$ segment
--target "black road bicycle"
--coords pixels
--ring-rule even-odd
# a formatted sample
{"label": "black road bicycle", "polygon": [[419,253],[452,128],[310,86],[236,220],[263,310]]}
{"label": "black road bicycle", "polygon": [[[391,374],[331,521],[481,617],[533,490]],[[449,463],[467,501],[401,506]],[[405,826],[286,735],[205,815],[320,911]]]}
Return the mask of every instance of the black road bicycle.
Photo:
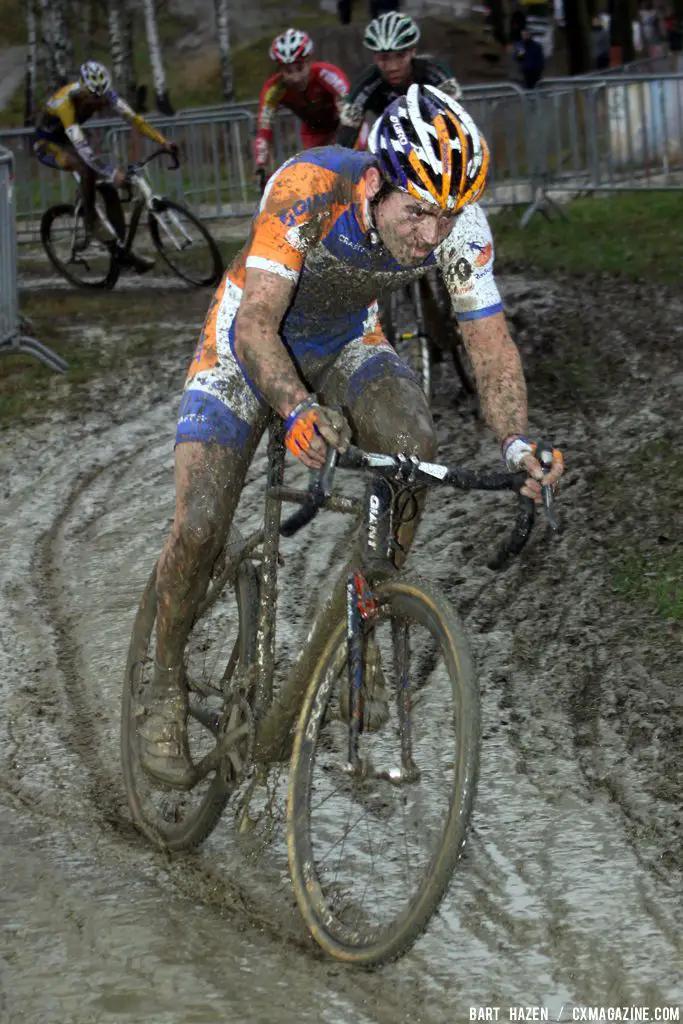
{"label": "black road bicycle", "polygon": [[[121,748],[126,793],[135,825],[157,846],[169,852],[194,848],[213,831],[231,797],[239,825],[244,823],[256,785],[276,765],[290,759],[286,834],[290,872],[299,908],[313,937],[331,956],[357,965],[376,965],[402,955],[426,928],[449,884],[464,844],[475,796],[480,748],[480,695],[465,630],[443,591],[395,568],[397,525],[416,515],[415,490],[442,485],[455,488],[518,491],[514,532],[488,564],[500,570],[524,547],[533,526],[535,505],[519,493],[526,474],[455,468],[410,457],[369,453],[353,448],[341,456],[330,450],[324,471],[314,475],[308,491],[284,486],[283,424],[272,421],[269,437],[264,526],[244,540],[233,530],[198,609],[184,654],[189,707],[188,731],[196,776],[188,792],[155,785],[141,769],[135,727],[136,711],[152,678],[156,610],[155,567],[148,581],[134,622],[124,683]],[[310,593],[313,606],[302,651],[282,685],[273,686],[279,659],[275,641],[280,536],[291,537],[323,508],[356,515],[361,523],[357,548],[327,597]],[[335,466],[368,473],[364,501],[331,493]],[[283,501],[303,505],[288,520],[280,521]],[[543,496],[549,520],[556,527],[550,487]]]}
{"label": "black road bicycle", "polygon": [[[146,214],[147,227],[154,248],[165,264],[175,275],[192,287],[212,287],[220,281],[224,268],[222,256],[208,229],[187,207],[154,192],[144,168],[150,162],[167,151],[159,149],[146,158],[127,167],[127,198],[130,202],[135,197],[127,231],[117,191],[111,183],[97,182],[96,212],[107,233],[118,238],[123,247],[123,257],[131,251],[142,216]],[[75,204],[58,204],[48,209],[42,217],[40,230],[42,243],[51,262],[60,274],[77,287],[110,289],[114,287],[125,264],[111,249],[94,237],[88,241],[80,191]],[[178,158],[171,156],[173,169],[179,166]]]}

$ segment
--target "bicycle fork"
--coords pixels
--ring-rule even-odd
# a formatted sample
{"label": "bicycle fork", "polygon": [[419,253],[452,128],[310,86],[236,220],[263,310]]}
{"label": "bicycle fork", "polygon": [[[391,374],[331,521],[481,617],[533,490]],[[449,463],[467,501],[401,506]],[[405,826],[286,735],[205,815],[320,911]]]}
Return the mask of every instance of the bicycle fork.
{"label": "bicycle fork", "polygon": [[411,708],[411,696],[408,666],[408,629],[406,620],[392,618],[391,623],[398,720],[401,746],[401,767],[376,771],[369,760],[361,757],[359,751],[359,739],[363,729],[364,696],[366,692],[364,676],[366,669],[363,656],[364,641],[379,613],[377,600],[363,574],[356,570],[348,574],[346,590],[347,634],[347,662],[349,689],[348,754],[347,771],[352,777],[384,779],[395,784],[416,781],[420,776],[412,755]]}

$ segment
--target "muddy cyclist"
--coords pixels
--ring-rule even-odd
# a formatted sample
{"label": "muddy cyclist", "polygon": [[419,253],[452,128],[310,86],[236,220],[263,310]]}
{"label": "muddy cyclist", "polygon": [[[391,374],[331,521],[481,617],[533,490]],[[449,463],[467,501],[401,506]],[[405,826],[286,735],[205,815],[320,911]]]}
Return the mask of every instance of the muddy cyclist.
{"label": "muddy cyclist", "polygon": [[[382,335],[377,316],[377,297],[441,266],[475,371],[483,414],[501,445],[506,466],[529,472],[524,492],[540,502],[541,480],[554,485],[563,471],[559,451],[546,478],[527,438],[527,396],[520,355],[509,334],[493,271],[493,243],[486,216],[477,202],[485,188],[489,159],[486,143],[469,115],[458,103],[434,87],[413,85],[375,122],[365,154],[334,146],[301,153],[286,163],[269,179],[247,242],[226,273],[208,311],[180,404],[175,449],[176,512],[157,570],[156,657],[153,680],[136,712],[142,768],[157,780],[175,787],[190,786],[194,776],[187,738],[187,699],[183,653],[196,610],[229,530],[249,465],[273,409],[285,421],[287,446],[292,455],[310,468],[323,465],[328,444],[343,452],[351,438],[366,450],[412,454],[431,460],[437,451],[434,424],[421,385]],[[411,546],[424,497],[415,494],[415,517],[398,527],[396,538],[400,563]],[[381,667],[375,665],[370,675],[378,681],[374,701],[377,727],[386,719]]]}

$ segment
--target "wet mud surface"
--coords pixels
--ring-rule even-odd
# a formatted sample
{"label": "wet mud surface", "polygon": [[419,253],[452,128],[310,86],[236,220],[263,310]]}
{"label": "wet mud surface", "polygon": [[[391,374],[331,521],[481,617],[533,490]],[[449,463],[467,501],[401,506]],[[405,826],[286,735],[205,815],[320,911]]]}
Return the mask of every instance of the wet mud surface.
{"label": "wet mud surface", "polygon": [[[607,279],[534,281],[513,269],[501,278],[507,301],[516,312],[530,391],[532,430],[547,433],[565,450],[568,468],[560,497],[564,536],[550,547],[539,529],[528,552],[503,576],[486,569],[486,558],[511,523],[512,508],[500,497],[433,492],[412,559],[423,576],[442,586],[465,620],[481,681],[484,721],[481,777],[471,840],[441,910],[413,951],[398,963],[371,974],[324,961],[304,931],[289,886],[280,822],[268,847],[236,836],[230,811],[198,854],[169,860],[150,849],[131,827],[119,769],[119,710],[127,644],[137,602],[172,515],[172,443],[181,387],[203,310],[167,295],[163,315],[178,326],[155,356],[126,357],[114,372],[74,389],[56,381],[62,399],[45,413],[4,428],[0,460],[0,635],[2,699],[0,781],[0,1020],[10,1022],[358,1021],[468,1020],[470,1006],[544,1004],[552,1015],[570,1004],[651,1005],[683,1003],[683,691],[680,684],[681,620],[657,613],[652,599],[626,600],[615,581],[636,554],[650,567],[680,551],[681,474],[666,474],[678,431],[683,384],[680,357],[681,309],[670,294]],[[285,542],[281,587],[290,596],[277,627],[284,661],[296,655],[307,627],[287,609],[301,609],[343,551],[344,523],[333,515],[320,518],[301,539]],[[489,433],[456,405],[447,371],[439,379],[435,405],[441,458],[451,463],[493,464],[499,456]],[[248,478],[237,521],[247,530],[259,521],[264,453],[260,449]]]}

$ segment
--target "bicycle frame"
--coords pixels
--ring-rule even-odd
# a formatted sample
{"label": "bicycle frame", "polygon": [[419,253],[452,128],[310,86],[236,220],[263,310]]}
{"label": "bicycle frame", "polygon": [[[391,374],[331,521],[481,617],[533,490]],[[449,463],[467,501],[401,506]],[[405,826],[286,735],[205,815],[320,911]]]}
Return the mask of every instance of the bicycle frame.
{"label": "bicycle frame", "polygon": [[[347,576],[352,568],[362,568],[353,557],[331,589],[315,617],[299,657],[292,667],[277,696],[273,700],[273,680],[275,669],[275,631],[280,530],[283,502],[302,504],[308,499],[308,491],[283,487],[285,451],[283,423],[271,422],[269,430],[264,526],[249,537],[235,558],[227,562],[220,575],[218,583],[231,577],[240,561],[246,558],[257,559],[261,562],[259,609],[257,627],[257,642],[254,686],[256,695],[253,709],[256,726],[254,762],[265,765],[285,760],[288,736],[302,703],[310,677],[321,655],[330,630],[345,610]],[[341,497],[331,497],[326,504],[330,510],[360,516],[363,509],[363,502]],[[394,569],[387,560],[387,572]]]}
{"label": "bicycle frame", "polygon": [[[137,191],[138,197],[134,204],[124,239],[122,241],[125,249],[129,250],[133,244],[143,212],[155,215],[158,223],[166,235],[177,247],[177,242],[167,224],[164,216],[159,216],[160,212],[168,215],[189,244],[192,240],[174,213],[161,210],[163,197],[155,193],[143,170],[143,164],[129,169],[130,180],[129,194],[132,198],[132,187]],[[77,218],[83,204],[80,187],[81,177],[77,171],[72,171],[73,175],[79,186],[78,196],[74,209],[74,222],[72,232],[72,251],[75,244]],[[95,209],[98,219],[115,238],[116,231],[106,215],[96,204]],[[154,154],[148,159],[152,159],[159,154]]]}
{"label": "bicycle frame", "polygon": [[[364,618],[364,605],[372,615],[372,593],[363,588],[398,572],[392,554],[394,540],[392,518],[398,489],[381,474],[382,469],[400,468],[395,480],[405,487],[420,486],[415,477],[416,465],[435,483],[446,483],[460,489],[504,490],[521,488],[527,474],[456,469],[403,456],[357,453],[367,461],[347,462],[349,468],[377,468],[363,501],[334,496],[322,486],[301,491],[283,486],[285,447],[283,422],[270,420],[267,456],[267,476],[264,526],[252,534],[226,562],[214,583],[217,592],[235,575],[242,560],[253,559],[262,561],[256,662],[246,670],[247,689],[256,695],[251,706],[255,725],[254,764],[263,767],[286,760],[289,734],[304,699],[309,681],[334,627],[346,613],[350,678],[358,695],[361,683],[358,612]],[[291,502],[305,506],[294,518],[300,520],[290,533],[311,520],[322,505],[331,510],[358,516],[364,512],[364,535],[318,610],[301,650],[276,698],[272,695],[275,664],[275,629],[282,502]],[[521,495],[513,535],[489,562],[489,567],[501,569],[511,554],[519,553],[530,535],[534,519],[534,501]],[[411,779],[412,756],[409,723],[410,695],[405,682],[405,641],[397,634],[399,674],[404,697],[399,714],[402,725],[402,758],[405,778]],[[196,781],[218,767],[228,748],[244,734],[244,725],[219,739],[215,748],[196,766]],[[356,769],[357,739],[360,731],[358,708],[352,691],[349,766]],[[552,532],[558,530],[549,486],[543,492],[545,510]],[[552,460],[551,447],[544,441],[537,446],[537,457]],[[325,470],[336,462],[337,453],[329,449]]]}

